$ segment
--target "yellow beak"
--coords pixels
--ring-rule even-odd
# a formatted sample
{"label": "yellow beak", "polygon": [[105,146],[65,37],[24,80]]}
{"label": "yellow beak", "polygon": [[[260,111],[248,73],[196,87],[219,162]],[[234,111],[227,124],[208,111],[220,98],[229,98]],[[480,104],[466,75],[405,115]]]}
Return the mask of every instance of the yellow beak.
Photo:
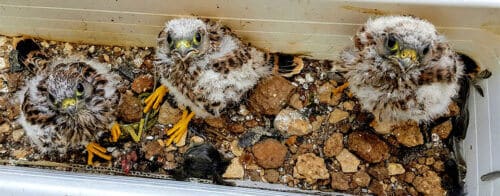
{"label": "yellow beak", "polygon": [[67,109],[68,107],[76,105],[77,101],[75,98],[66,98],[61,102],[61,106],[63,109]]}
{"label": "yellow beak", "polygon": [[415,62],[415,60],[416,62],[418,58],[417,56],[417,52],[415,50],[411,49],[405,49],[400,52],[399,52],[398,56],[400,59],[404,59],[408,58]]}
{"label": "yellow beak", "polygon": [[187,40],[181,40],[177,42],[176,43],[176,49],[189,48],[191,48],[191,43]]}

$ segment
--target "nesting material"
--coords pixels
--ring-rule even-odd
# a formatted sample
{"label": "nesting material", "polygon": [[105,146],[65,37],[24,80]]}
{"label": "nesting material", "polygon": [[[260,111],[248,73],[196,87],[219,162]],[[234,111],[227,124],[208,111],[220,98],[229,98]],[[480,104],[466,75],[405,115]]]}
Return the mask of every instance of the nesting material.
{"label": "nesting material", "polygon": [[[366,194],[408,195],[442,193],[454,186],[442,186],[443,178],[450,178],[445,163],[452,158],[449,148],[443,146],[444,140],[451,139],[452,121],[446,120],[434,127],[424,130],[415,123],[402,123],[389,125],[385,134],[377,133],[373,115],[361,109],[359,102],[350,92],[349,86],[342,75],[329,76],[328,62],[304,58],[302,72],[288,78],[276,76],[262,79],[242,102],[227,108],[219,118],[192,119],[185,146],[166,145],[165,141],[168,137],[165,132],[181,118],[182,108],[175,108],[172,98],[167,95],[157,114],[149,116],[152,124],[142,131],[142,140],[135,142],[125,134],[119,143],[107,143],[107,136],[103,134],[103,145],[112,151],[113,158],[110,162],[96,158],[94,162],[98,165],[131,175],[143,172],[159,175],[168,175],[184,164],[183,156],[190,147],[211,142],[228,161],[227,168],[221,177],[231,179],[246,179],[326,192],[335,191],[357,195]],[[59,42],[47,40],[36,40],[50,57],[65,57],[69,55],[82,55],[105,63],[128,79],[120,91],[123,103],[117,108],[120,114],[117,120],[122,123],[135,121],[145,116],[139,112],[143,107],[144,93],[151,93],[153,84],[154,66],[151,60],[156,58],[152,48],[89,45]],[[59,158],[43,156],[33,149],[22,129],[18,128],[15,120],[19,113],[19,106],[10,102],[23,83],[23,78],[34,77],[26,70],[14,73],[7,72],[11,62],[1,60],[0,77],[6,81],[0,84],[7,90],[0,93],[0,159],[7,160],[53,161],[81,165],[86,164],[86,154],[77,151],[71,152]],[[9,59],[6,55],[12,48],[12,37],[0,37],[0,48],[8,52],[0,54],[0,59]],[[439,136],[442,142],[425,143],[424,137],[427,131]],[[460,113],[456,109],[444,116],[450,118]]]}

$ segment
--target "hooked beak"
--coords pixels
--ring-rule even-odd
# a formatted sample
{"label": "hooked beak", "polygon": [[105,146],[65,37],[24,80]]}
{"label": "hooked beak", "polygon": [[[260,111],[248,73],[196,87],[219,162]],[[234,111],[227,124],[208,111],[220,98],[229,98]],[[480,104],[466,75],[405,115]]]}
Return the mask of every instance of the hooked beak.
{"label": "hooked beak", "polygon": [[67,109],[72,106],[75,106],[77,103],[77,99],[75,98],[65,98],[61,103],[61,108],[66,110]]}
{"label": "hooked beak", "polygon": [[405,49],[401,51],[396,54],[398,61],[404,70],[409,70],[418,64],[418,56],[416,50],[412,49]]}
{"label": "hooked beak", "polygon": [[178,54],[180,58],[184,61],[189,58],[191,54],[196,53],[197,53],[198,50],[194,49],[192,46],[191,42],[187,40],[180,40],[175,43],[175,48],[173,51],[173,52]]}

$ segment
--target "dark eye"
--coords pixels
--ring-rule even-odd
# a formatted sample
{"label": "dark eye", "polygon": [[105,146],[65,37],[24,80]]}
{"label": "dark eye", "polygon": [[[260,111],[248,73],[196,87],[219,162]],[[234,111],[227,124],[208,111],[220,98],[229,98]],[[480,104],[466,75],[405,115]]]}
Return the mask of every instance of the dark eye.
{"label": "dark eye", "polygon": [[422,51],[423,55],[425,55],[429,52],[430,48],[430,45],[427,45]]}
{"label": "dark eye", "polygon": [[395,51],[398,50],[399,46],[398,42],[397,41],[393,36],[389,36],[388,40],[387,38],[387,42],[386,44],[387,48],[391,50],[391,51]]}
{"label": "dark eye", "polygon": [[168,45],[172,45],[173,43],[172,44],[172,39],[170,34],[167,34],[167,36],[166,40],[168,44]]}
{"label": "dark eye", "polygon": [[78,83],[76,89],[76,95],[78,96],[82,96],[84,92],[84,86],[80,83]]}
{"label": "dark eye", "polygon": [[78,83],[77,87],[77,91],[79,92],[83,92],[84,91],[84,87],[83,86],[81,83]]}
{"label": "dark eye", "polygon": [[198,31],[195,35],[193,40],[194,44],[198,45],[201,41],[201,33],[199,32]]}
{"label": "dark eye", "polygon": [[49,92],[48,97],[48,98],[50,102],[55,104],[55,97],[51,94]]}

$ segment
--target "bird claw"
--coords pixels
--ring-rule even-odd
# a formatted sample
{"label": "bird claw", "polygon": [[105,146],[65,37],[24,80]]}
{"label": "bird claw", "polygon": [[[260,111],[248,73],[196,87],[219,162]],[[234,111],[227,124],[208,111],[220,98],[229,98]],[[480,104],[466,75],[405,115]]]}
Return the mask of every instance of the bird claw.
{"label": "bird claw", "polygon": [[161,102],[168,91],[168,90],[165,86],[161,85],[163,86],[158,87],[149,97],[145,99],[146,107],[145,107],[143,112],[146,113],[148,113],[151,109],[152,108],[156,110],[160,105]]}
{"label": "bird claw", "polygon": [[88,152],[88,157],[87,164],[89,165],[93,165],[93,162],[94,154],[106,160],[110,161],[112,157],[109,155],[105,154],[106,150],[105,148],[94,142],[90,142],[86,147],[86,148]]}
{"label": "bird claw", "polygon": [[343,92],[345,89],[349,87],[349,82],[345,82],[344,84],[334,89],[333,90],[333,94],[336,95]]}
{"label": "bird claw", "polygon": [[114,124],[111,129],[111,137],[112,135],[111,140],[113,142],[117,142],[122,132],[120,128],[120,125],[118,123],[114,123]]}
{"label": "bird claw", "polygon": [[187,131],[188,125],[195,113],[191,112],[188,116],[188,114],[187,110],[184,110],[182,116],[181,120],[165,133],[169,136],[169,139],[165,142],[167,146],[168,146],[173,143],[178,144],[182,141],[183,137],[185,139],[187,135]]}

